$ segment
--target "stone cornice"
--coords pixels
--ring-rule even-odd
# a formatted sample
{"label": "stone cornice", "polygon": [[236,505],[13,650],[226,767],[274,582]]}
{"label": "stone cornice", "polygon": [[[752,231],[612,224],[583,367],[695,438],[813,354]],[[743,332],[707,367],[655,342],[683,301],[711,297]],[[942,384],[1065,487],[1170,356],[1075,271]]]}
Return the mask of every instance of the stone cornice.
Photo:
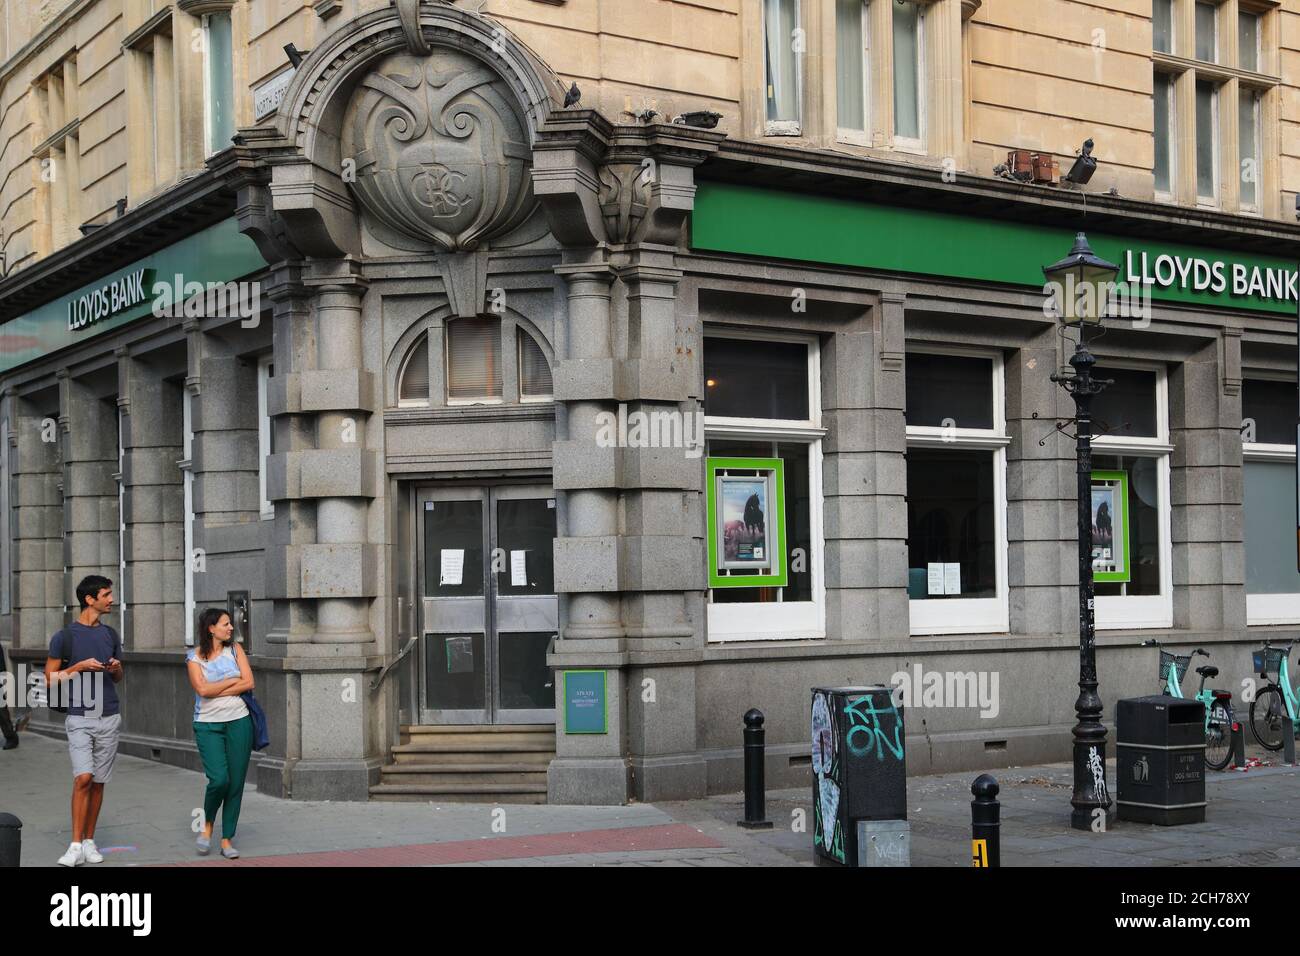
{"label": "stone cornice", "polygon": [[722,142],[715,156],[696,170],[696,181],[724,181],[955,213],[1128,235],[1157,236],[1167,240],[1300,258],[1300,224],[1071,189],[1049,187],[960,173],[949,184],[932,168],[819,150],[729,139]]}

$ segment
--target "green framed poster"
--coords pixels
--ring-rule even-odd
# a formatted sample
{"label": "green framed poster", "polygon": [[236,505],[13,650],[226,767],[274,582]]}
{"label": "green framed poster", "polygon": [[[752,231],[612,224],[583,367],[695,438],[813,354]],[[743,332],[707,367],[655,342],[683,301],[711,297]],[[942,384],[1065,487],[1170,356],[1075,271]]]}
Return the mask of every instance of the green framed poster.
{"label": "green framed poster", "polygon": [[565,670],[563,674],[563,694],[565,710],[565,734],[607,734],[608,722],[607,676],[606,670]]}
{"label": "green framed poster", "polygon": [[785,547],[786,521],[783,459],[777,458],[708,458],[706,462],[707,532],[710,588],[765,587],[785,587],[788,581]]}
{"label": "green framed poster", "polygon": [[1091,476],[1092,555],[1094,581],[1099,582],[1128,583],[1131,579],[1129,520],[1128,512],[1129,494],[1129,475],[1123,471],[1092,471]]}

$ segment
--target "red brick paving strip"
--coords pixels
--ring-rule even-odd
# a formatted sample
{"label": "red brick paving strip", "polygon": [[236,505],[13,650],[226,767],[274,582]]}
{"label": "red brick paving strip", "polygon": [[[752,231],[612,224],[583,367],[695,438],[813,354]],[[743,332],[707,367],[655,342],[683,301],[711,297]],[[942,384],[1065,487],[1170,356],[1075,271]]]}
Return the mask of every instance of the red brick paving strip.
{"label": "red brick paving strip", "polygon": [[200,861],[163,865],[182,866],[325,867],[388,867],[421,866],[567,855],[686,849],[716,849],[725,846],[689,825],[677,823],[653,826],[607,829],[517,837],[497,837],[474,840],[257,857],[243,857],[234,861],[220,860]]}

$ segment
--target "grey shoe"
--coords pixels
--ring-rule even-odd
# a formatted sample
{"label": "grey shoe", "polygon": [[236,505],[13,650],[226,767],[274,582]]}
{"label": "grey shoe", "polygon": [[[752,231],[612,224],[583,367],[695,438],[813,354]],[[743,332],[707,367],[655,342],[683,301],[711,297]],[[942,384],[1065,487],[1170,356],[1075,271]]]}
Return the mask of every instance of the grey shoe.
{"label": "grey shoe", "polygon": [[205,856],[209,854],[210,850],[210,839],[201,835],[196,839],[196,844],[199,854]]}
{"label": "grey shoe", "polygon": [[224,858],[231,859],[236,859],[240,857],[240,853],[235,847],[231,846],[232,847],[223,847],[221,851]]}

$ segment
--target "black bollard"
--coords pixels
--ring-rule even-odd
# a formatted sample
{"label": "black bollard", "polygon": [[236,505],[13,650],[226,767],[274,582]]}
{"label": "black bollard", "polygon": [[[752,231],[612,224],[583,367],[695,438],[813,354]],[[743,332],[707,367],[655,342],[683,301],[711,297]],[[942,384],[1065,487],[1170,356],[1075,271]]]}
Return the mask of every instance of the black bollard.
{"label": "black bollard", "polygon": [[751,829],[770,829],[774,825],[765,818],[765,732],[763,728],[764,718],[762,712],[751,708],[744,716],[744,763],[745,819],[737,822],[739,826]]}
{"label": "black bollard", "polygon": [[981,868],[1000,867],[1000,802],[996,799],[1000,787],[992,775],[982,774],[972,784],[971,791],[975,798],[971,803],[972,821],[972,866]]}
{"label": "black bollard", "polygon": [[21,846],[21,821],[14,815],[7,813],[0,813],[0,868],[16,868],[20,866]]}

